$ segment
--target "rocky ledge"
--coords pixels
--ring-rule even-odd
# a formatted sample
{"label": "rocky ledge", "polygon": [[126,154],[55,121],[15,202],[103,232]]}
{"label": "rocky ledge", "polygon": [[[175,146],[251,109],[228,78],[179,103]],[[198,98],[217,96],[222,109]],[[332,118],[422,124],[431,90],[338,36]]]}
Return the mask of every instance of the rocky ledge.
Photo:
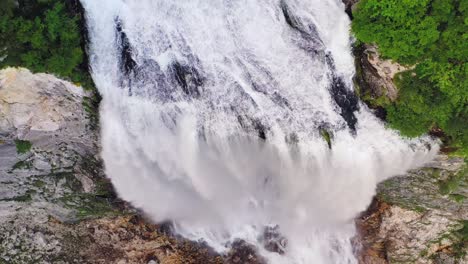
{"label": "rocky ledge", "polygon": [[468,263],[468,199],[468,168],[463,158],[440,155],[437,159],[423,168],[410,172],[406,175],[393,178],[379,184],[376,198],[370,208],[357,220],[358,230],[360,230],[361,251],[360,262],[365,264],[394,263],[413,263],[456,264]]}

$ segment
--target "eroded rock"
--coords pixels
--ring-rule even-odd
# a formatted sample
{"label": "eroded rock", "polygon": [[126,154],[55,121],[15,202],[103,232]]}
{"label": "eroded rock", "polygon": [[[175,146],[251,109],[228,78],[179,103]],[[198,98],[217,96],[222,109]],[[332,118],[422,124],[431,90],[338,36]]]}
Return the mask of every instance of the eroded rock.
{"label": "eroded rock", "polygon": [[468,203],[466,199],[468,188],[466,163],[460,158],[441,155],[425,167],[410,172],[406,175],[393,178],[381,183],[378,187],[378,196],[369,209],[357,222],[360,235],[361,248],[360,262],[368,264],[375,263],[468,263],[468,238],[466,234],[468,214]]}
{"label": "eroded rock", "polygon": [[38,263],[58,254],[62,250],[60,238],[48,231],[50,217],[65,222],[74,222],[78,220],[101,216],[115,212],[107,199],[95,195],[102,189],[106,181],[99,160],[98,135],[90,123],[88,109],[84,109],[83,102],[92,94],[75,85],[46,74],[33,74],[25,69],[8,68],[0,71],[0,258],[9,263]]}
{"label": "eroded rock", "polygon": [[[394,82],[397,73],[412,69],[389,60],[382,59],[376,47],[372,45],[358,45],[354,49],[355,62],[356,68],[355,85],[361,99],[374,109],[378,109],[396,100],[398,96],[398,90]],[[381,117],[385,117],[377,113],[375,113]]]}

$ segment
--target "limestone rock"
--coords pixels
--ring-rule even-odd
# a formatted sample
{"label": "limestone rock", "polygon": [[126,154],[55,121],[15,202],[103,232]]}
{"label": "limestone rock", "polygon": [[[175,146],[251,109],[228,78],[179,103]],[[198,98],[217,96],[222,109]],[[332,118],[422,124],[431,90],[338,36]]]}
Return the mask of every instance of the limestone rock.
{"label": "limestone rock", "polygon": [[[53,197],[57,198],[63,193],[68,193],[73,185],[68,183],[77,179],[84,179],[92,177],[80,170],[80,164],[84,158],[93,159],[98,151],[96,142],[98,134],[90,129],[88,115],[83,106],[83,102],[89,94],[79,87],[46,74],[33,74],[25,69],[8,68],[0,71],[0,183],[0,201],[15,204],[16,200],[45,201]],[[80,190],[84,188],[86,192],[91,192],[95,186],[87,180],[85,185],[81,186],[75,185]],[[50,195],[44,195],[53,188],[55,193]],[[64,187],[58,184],[64,182]]]}
{"label": "limestone rock", "polygon": [[410,67],[406,67],[390,60],[382,59],[378,51],[376,46],[372,45],[365,45],[365,49],[364,53],[367,55],[367,59],[370,64],[380,77],[383,85],[381,90],[376,92],[386,96],[393,102],[397,97],[397,89],[394,83],[394,78],[397,73],[405,71],[411,69]]}
{"label": "limestone rock", "polygon": [[357,72],[355,79],[361,94],[361,97],[365,97],[365,94],[373,99],[377,99],[382,97],[386,98],[390,101],[395,101],[398,95],[398,90],[394,83],[395,74],[411,69],[410,67],[406,67],[390,60],[382,59],[378,51],[376,46],[367,44],[355,48],[355,52]]}
{"label": "limestone rock", "polygon": [[82,104],[92,95],[79,87],[48,74],[33,74],[25,69],[8,68],[0,71],[0,259],[10,263],[38,263],[61,249],[57,238],[41,231],[41,226],[46,225],[50,217],[66,222],[70,222],[103,211],[107,202],[100,200],[92,193],[96,191],[96,185],[105,179],[101,168],[97,173],[90,170],[99,166],[99,160],[96,154],[100,152],[97,143],[98,136],[97,131],[92,129],[88,113]]}
{"label": "limestone rock", "polygon": [[24,138],[35,139],[43,133],[51,135],[57,131],[60,133],[70,132],[72,136],[82,132],[84,128],[82,122],[77,122],[73,120],[82,120],[83,110],[81,103],[85,93],[82,88],[60,80],[51,75],[39,74],[35,75],[25,69],[20,69],[8,68],[0,72],[0,115],[2,119],[0,126],[0,131],[14,131],[14,133]]}
{"label": "limestone rock", "polygon": [[360,235],[359,239],[361,247],[360,263],[431,263],[468,263],[468,249],[466,233],[468,214],[468,202],[466,198],[468,193],[467,166],[462,158],[440,155],[425,167],[388,180],[379,185],[377,198],[369,209],[357,222]]}

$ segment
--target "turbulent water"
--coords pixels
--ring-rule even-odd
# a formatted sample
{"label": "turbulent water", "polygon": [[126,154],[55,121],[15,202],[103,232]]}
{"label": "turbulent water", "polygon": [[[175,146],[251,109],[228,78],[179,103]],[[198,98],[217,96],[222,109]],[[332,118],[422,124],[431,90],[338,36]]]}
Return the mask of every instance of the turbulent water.
{"label": "turbulent water", "polygon": [[[258,247],[259,253],[272,263],[356,263],[350,239],[355,235],[353,218],[369,204],[379,181],[418,166],[432,158],[438,148],[428,140],[403,140],[396,132],[389,130],[354,96],[352,82],[354,67],[350,49],[349,21],[340,0],[81,0],[87,14],[93,77],[103,97],[101,108],[103,155],[107,172],[121,197],[141,208],[156,221],[173,220],[178,232],[191,239],[203,240],[220,252],[226,251],[233,242],[240,238]],[[285,254],[280,254],[263,245],[272,237],[280,236],[276,250]],[[265,230],[272,230],[276,234],[265,237]],[[323,138],[331,135],[331,145]]]}

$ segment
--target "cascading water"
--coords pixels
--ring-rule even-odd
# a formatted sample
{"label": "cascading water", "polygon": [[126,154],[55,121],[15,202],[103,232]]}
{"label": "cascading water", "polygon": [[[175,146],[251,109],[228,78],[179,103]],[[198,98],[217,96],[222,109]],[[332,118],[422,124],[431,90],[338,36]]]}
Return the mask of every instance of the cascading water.
{"label": "cascading water", "polygon": [[[258,246],[258,251],[272,263],[356,263],[350,241],[354,233],[353,218],[369,204],[379,181],[421,165],[432,158],[437,151],[437,146],[427,139],[405,140],[379,122],[367,108],[359,103],[352,92],[353,60],[350,50],[349,21],[340,0],[81,0],[86,11],[90,38],[90,58],[94,80],[103,98],[101,109],[103,156],[107,172],[120,196],[142,209],[156,221],[173,220],[178,232],[191,239],[202,239],[219,251],[223,251],[237,238]],[[279,244],[284,254],[269,251],[262,245],[265,228],[278,231],[288,242]],[[330,147],[322,136],[327,133],[332,136]]]}

